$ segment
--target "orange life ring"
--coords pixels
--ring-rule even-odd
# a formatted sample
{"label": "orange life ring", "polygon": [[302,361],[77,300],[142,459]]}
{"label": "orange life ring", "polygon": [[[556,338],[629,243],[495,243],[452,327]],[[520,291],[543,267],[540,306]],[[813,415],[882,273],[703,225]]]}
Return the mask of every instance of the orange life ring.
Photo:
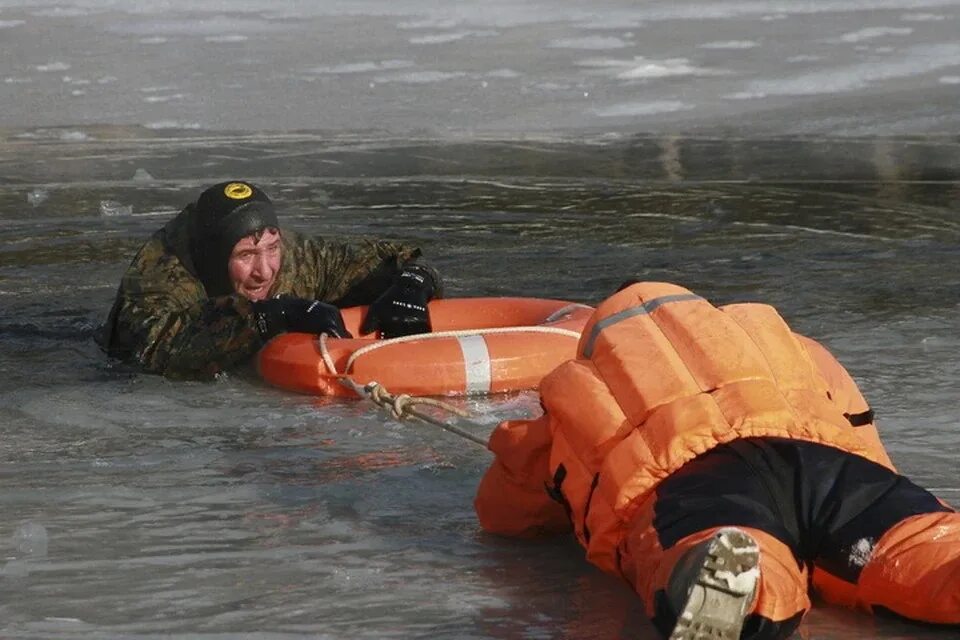
{"label": "orange life ring", "polygon": [[[278,335],[261,349],[257,358],[258,371],[263,379],[280,388],[318,395],[356,397],[356,392],[340,381],[344,374],[360,386],[375,380],[392,393],[418,395],[459,395],[493,393],[536,388],[543,376],[563,362],[575,357],[579,336],[593,311],[593,307],[559,300],[511,297],[459,298],[435,300],[429,304],[433,333],[381,341],[372,336],[349,339],[324,338],[322,348],[318,335],[290,333]],[[342,310],[346,328],[356,337],[367,307],[350,307]]]}

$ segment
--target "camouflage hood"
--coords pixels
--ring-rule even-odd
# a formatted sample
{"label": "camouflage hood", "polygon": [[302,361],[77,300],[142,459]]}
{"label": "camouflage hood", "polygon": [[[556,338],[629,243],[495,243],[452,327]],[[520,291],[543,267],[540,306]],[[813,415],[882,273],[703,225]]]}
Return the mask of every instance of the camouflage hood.
{"label": "camouflage hood", "polygon": [[194,263],[191,251],[191,240],[193,231],[195,227],[195,217],[194,206],[191,202],[183,210],[163,227],[163,242],[166,249],[175,255],[191,275],[199,280],[200,276]]}

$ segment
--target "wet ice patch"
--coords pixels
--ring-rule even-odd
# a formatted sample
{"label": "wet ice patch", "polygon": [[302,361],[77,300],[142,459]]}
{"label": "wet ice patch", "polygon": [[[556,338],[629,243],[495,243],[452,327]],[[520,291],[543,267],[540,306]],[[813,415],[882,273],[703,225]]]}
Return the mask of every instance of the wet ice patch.
{"label": "wet ice patch", "polygon": [[162,120],[143,124],[147,129],[156,130],[174,129],[195,130],[203,128],[199,123],[189,122],[182,122],[174,120]]}
{"label": "wet ice patch", "polygon": [[140,38],[139,41],[142,44],[146,44],[150,45],[155,44],[163,44],[168,42],[168,38],[160,36],[150,36],[148,37]]}
{"label": "wet ice patch", "polygon": [[746,40],[734,40],[730,41],[722,41],[705,43],[698,45],[698,48],[704,49],[723,50],[742,50],[751,49],[759,46],[758,42]]}
{"label": "wet ice patch", "polygon": [[29,192],[26,197],[27,201],[30,205],[35,207],[38,206],[44,202],[49,198],[49,192],[45,189],[41,189],[37,188]]}
{"label": "wet ice patch", "polygon": [[34,81],[32,78],[26,77],[8,77],[4,78],[4,84],[28,84]]}
{"label": "wet ice patch", "polygon": [[14,559],[7,562],[2,566],[0,566],[0,577],[14,579],[27,577],[30,572],[29,567],[26,562]]}
{"label": "wet ice patch", "polygon": [[[462,28],[466,25],[499,28],[510,28],[561,20],[569,15],[559,15],[555,12],[545,12],[541,6],[525,6],[521,3],[510,3],[476,3],[472,6],[461,2],[454,9],[452,2],[450,8],[435,10],[434,3],[430,3],[430,8],[419,11],[411,10],[410,4],[400,3],[396,12],[401,15],[407,14],[397,22],[397,29],[423,29],[427,28],[442,29]],[[414,18],[408,16],[414,13],[425,14]],[[574,11],[579,14],[579,10]]]}
{"label": "wet ice patch", "polygon": [[592,20],[577,25],[583,28],[588,29],[606,30],[633,29],[644,27],[644,22],[633,15],[623,12],[609,11],[600,16],[592,16]]}
{"label": "wet ice patch", "polygon": [[900,16],[900,20],[906,22],[934,22],[947,20],[948,18],[944,15],[929,13],[906,13]]}
{"label": "wet ice patch", "polygon": [[678,101],[654,101],[652,102],[635,102],[623,103],[602,108],[591,110],[596,115],[602,117],[632,117],[653,115],[681,111],[691,110],[695,106]]}
{"label": "wet ice patch", "polygon": [[204,38],[205,41],[211,43],[238,43],[247,41],[249,37],[239,34],[227,34],[223,35],[218,35],[208,36]]}
{"label": "wet ice patch", "polygon": [[42,72],[50,72],[65,71],[71,68],[70,64],[59,61],[55,61],[46,64],[36,65],[35,70]]}
{"label": "wet ice patch", "polygon": [[730,100],[749,100],[766,98],[767,94],[760,91],[742,91],[724,95],[723,98]]}
{"label": "wet ice patch", "polygon": [[408,40],[412,44],[440,44],[458,41],[470,37],[488,37],[500,35],[498,31],[485,30],[483,31],[465,31],[448,33],[430,34],[420,36],[412,37]]}
{"label": "wet ice patch", "polygon": [[[511,602],[495,595],[483,591],[476,593],[463,592],[447,593],[444,598],[445,607],[460,612],[464,615],[480,615],[487,616],[491,610],[509,610],[513,607]],[[545,637],[556,637],[552,634]]]}
{"label": "wet ice patch", "polygon": [[511,69],[504,68],[506,69],[498,69],[490,71],[483,75],[487,77],[496,78],[516,78],[522,75],[518,72]]}
{"label": "wet ice patch", "polygon": [[393,59],[395,60],[373,61],[368,61],[325,66],[318,66],[307,69],[307,72],[317,74],[348,74],[365,73],[375,71],[382,71],[414,67],[414,62],[407,60]]}
{"label": "wet ice patch", "polygon": [[469,32],[459,32],[457,33],[435,34],[413,37],[409,39],[409,43],[414,44],[439,44],[453,42],[463,39],[469,35]]}
{"label": "wet ice patch", "polygon": [[46,528],[40,523],[29,521],[19,525],[13,534],[11,541],[16,555],[6,559],[10,560],[0,567],[0,578],[23,578],[29,576],[33,563],[46,559],[48,552],[48,533]]}
{"label": "wet ice patch", "polygon": [[177,88],[176,86],[165,86],[161,87],[141,87],[139,92],[147,94],[140,99],[149,104],[154,104],[164,102],[169,102],[172,100],[183,100],[186,96],[181,93],[169,93]]}
{"label": "wet ice patch", "polygon": [[894,36],[908,35],[912,33],[914,29],[907,27],[871,27],[852,32],[846,33],[840,36],[839,40],[848,43],[856,43],[864,41],[893,35]]}
{"label": "wet ice patch", "polygon": [[134,182],[151,182],[156,179],[144,168],[141,167],[136,169],[131,179]]}
{"label": "wet ice patch", "polygon": [[939,78],[939,84],[950,85],[956,85],[960,84],[960,76],[943,76]]}
{"label": "wet ice patch", "polygon": [[52,17],[56,18],[60,17],[64,18],[71,17],[79,17],[89,15],[90,12],[84,9],[77,7],[51,7],[53,8],[48,8],[31,11],[30,15],[37,17]]}
{"label": "wet ice patch", "polygon": [[572,85],[563,83],[549,82],[539,82],[534,85],[535,88],[546,91],[566,91],[572,89]]}
{"label": "wet ice patch", "polygon": [[284,25],[275,24],[261,20],[249,18],[233,18],[220,15],[206,16],[201,19],[164,20],[114,24],[107,28],[112,32],[124,34],[143,36],[152,38],[171,35],[194,36],[218,36],[232,34],[247,34],[271,32],[287,29]]}
{"label": "wet ice patch", "polygon": [[42,558],[46,558],[48,551],[48,534],[46,529],[42,524],[29,521],[18,526],[13,535],[12,539],[13,545],[19,557]]}
{"label": "wet ice patch", "polygon": [[378,76],[374,82],[383,83],[428,84],[441,82],[466,76],[465,72],[420,71],[419,71],[414,72],[403,73],[387,76]]}
{"label": "wet ice patch", "polygon": [[112,200],[104,200],[99,203],[99,211],[101,216],[106,217],[121,217],[130,216],[133,211],[132,205],[125,205],[118,201]]}
{"label": "wet ice patch", "polygon": [[813,62],[821,60],[821,56],[813,54],[801,54],[793,56],[787,58],[785,62],[792,63],[809,62]]}
{"label": "wet ice patch", "polygon": [[749,82],[742,91],[732,94],[737,96],[776,95],[780,96],[830,94],[857,90],[889,80],[915,76],[960,64],[960,44],[937,44],[911,47],[885,60],[815,71],[790,78]]}
{"label": "wet ice patch", "polygon": [[710,75],[719,75],[726,72],[707,69],[692,65],[687,58],[674,58],[659,60],[646,59],[642,56],[637,56],[629,60],[607,59],[589,59],[578,62],[578,66],[594,69],[598,72],[623,80],[635,80],[697,75],[705,76]]}
{"label": "wet ice patch", "polygon": [[571,49],[596,50],[608,50],[624,48],[630,44],[617,37],[599,36],[585,36],[587,37],[565,38],[551,41],[547,46],[548,48]]}
{"label": "wet ice patch", "polygon": [[0,29],[13,28],[25,24],[25,21],[21,20],[0,20]]}
{"label": "wet ice patch", "polygon": [[170,102],[171,101],[179,101],[186,97],[185,94],[179,93],[174,94],[164,95],[147,95],[142,98],[142,102],[153,104]]}
{"label": "wet ice patch", "polygon": [[462,20],[454,18],[444,17],[430,17],[421,19],[401,21],[396,25],[398,29],[405,30],[411,30],[432,28],[437,29],[450,29],[462,25]]}

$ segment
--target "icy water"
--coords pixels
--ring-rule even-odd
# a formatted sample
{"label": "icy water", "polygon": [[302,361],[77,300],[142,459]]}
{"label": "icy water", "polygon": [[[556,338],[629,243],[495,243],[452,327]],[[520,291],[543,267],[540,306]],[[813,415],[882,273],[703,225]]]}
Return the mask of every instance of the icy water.
{"label": "icy water", "polygon": [[[85,142],[9,137],[0,149],[0,226],[5,237],[0,249],[0,483],[0,636],[15,638],[572,638],[654,638],[630,590],[589,566],[569,539],[536,544],[494,538],[479,532],[470,501],[490,456],[482,448],[426,424],[397,423],[363,402],[325,401],[270,389],[248,370],[214,383],[171,382],[108,362],[92,342],[93,330],[104,318],[121,274],[139,243],[206,184],[230,176],[249,175],[275,196],[291,228],[338,236],[376,235],[418,243],[448,278],[450,295],[532,295],[596,303],[629,276],[680,282],[719,303],[758,299],[776,304],[797,330],[824,341],[852,371],[875,409],[892,456],[903,470],[947,500],[960,500],[956,458],[960,295],[960,228],[956,141],[719,140],[635,137],[618,141],[434,142],[295,136],[144,137],[144,130],[88,129]],[[823,607],[807,617],[803,638],[927,638],[945,634]],[[484,436],[498,420],[535,414],[536,396],[526,393],[461,401]]]}
{"label": "icy water", "polygon": [[[719,303],[752,300],[774,303],[797,330],[825,342],[852,372],[875,409],[891,455],[902,470],[949,501],[960,503],[957,411],[960,335],[960,3],[956,0],[491,0],[484,2],[417,0],[0,0],[0,476],[0,638],[295,638],[606,639],[655,637],[632,592],[589,566],[569,539],[531,544],[485,536],[478,529],[470,502],[490,454],[430,425],[395,422],[362,402],[326,401],[271,389],[246,370],[213,384],[170,382],[108,362],[92,343],[123,271],[139,245],[207,184],[234,177],[258,181],[278,201],[288,227],[331,236],[378,236],[418,243],[446,276],[450,295],[531,295],[597,303],[629,276],[678,282]],[[955,638],[951,633],[820,606],[805,619],[800,638]],[[481,437],[502,419],[536,414],[536,396],[526,393],[459,401]]]}

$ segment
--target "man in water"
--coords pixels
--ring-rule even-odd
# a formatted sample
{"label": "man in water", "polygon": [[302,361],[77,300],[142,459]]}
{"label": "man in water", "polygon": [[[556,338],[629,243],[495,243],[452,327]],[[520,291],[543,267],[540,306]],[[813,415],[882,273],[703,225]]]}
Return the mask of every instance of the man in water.
{"label": "man in water", "polygon": [[809,582],[829,601],[939,624],[960,625],[960,514],[894,470],[873,425],[873,414],[844,368],[818,343],[793,333],[772,307],[759,304],[714,305],[678,285],[630,282],[599,306],[582,334],[577,358],[558,367],[541,382],[542,418],[501,423],[488,441],[496,459],[481,481],[475,504],[483,529],[504,535],[532,536],[573,530],[591,562],[631,584],[660,632],[671,639],[718,638],[782,639],[791,635],[810,605]]}
{"label": "man in water", "polygon": [[379,330],[384,338],[431,331],[427,301],[442,294],[438,273],[420,260],[420,249],[383,241],[349,244],[306,237],[280,227],[272,201],[260,188],[239,180],[210,186],[142,246],[123,277],[100,342],[107,354],[169,377],[207,379],[250,358],[269,338],[284,332],[326,333],[336,337],[349,337],[338,308],[370,304],[361,328],[362,334]]}

